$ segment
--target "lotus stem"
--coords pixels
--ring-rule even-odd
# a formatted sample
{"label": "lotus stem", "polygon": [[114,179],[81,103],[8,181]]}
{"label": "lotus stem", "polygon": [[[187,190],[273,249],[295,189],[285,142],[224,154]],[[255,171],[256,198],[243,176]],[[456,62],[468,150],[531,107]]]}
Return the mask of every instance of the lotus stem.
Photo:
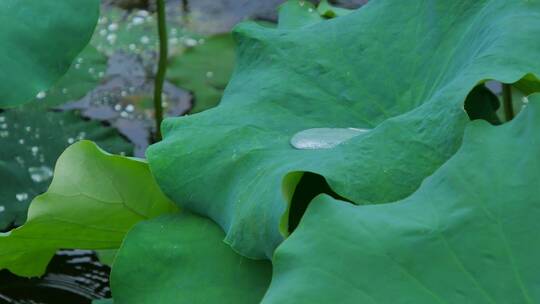
{"label": "lotus stem", "polygon": [[503,103],[505,116],[506,121],[510,121],[514,118],[514,114],[512,98],[511,85],[509,84],[502,84]]}
{"label": "lotus stem", "polygon": [[163,120],[163,116],[162,95],[167,65],[168,51],[168,42],[166,24],[165,4],[163,0],[157,0],[158,33],[159,35],[159,54],[157,74],[156,73],[154,88],[154,105],[156,129],[155,138],[156,142],[161,140],[162,138],[160,127]]}

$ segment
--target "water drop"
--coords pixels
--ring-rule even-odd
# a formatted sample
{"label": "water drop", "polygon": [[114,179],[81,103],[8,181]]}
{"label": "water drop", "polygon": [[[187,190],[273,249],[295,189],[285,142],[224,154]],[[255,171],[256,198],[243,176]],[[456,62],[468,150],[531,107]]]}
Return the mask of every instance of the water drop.
{"label": "water drop", "polygon": [[106,36],[108,37],[106,37],[107,41],[111,44],[114,44],[115,43],[117,38],[116,34],[112,34],[112,33]]}
{"label": "water drop", "polygon": [[16,161],[19,165],[24,166],[25,163],[23,158],[19,156],[16,156],[15,159]]}
{"label": "water drop", "polygon": [[46,92],[42,91],[40,91],[36,96],[37,99],[42,99],[46,97]]}
{"label": "water drop", "polygon": [[112,23],[108,26],[108,30],[111,31],[116,31],[118,28],[118,24],[116,23]]}
{"label": "water drop", "polygon": [[187,38],[185,41],[185,45],[189,47],[193,47],[197,45],[197,40],[196,40],[192,38]]}
{"label": "water drop", "polygon": [[26,193],[17,193],[16,195],[16,199],[20,202],[22,202],[28,199],[28,194]]}
{"label": "water drop", "polygon": [[46,181],[51,179],[53,175],[53,171],[49,167],[45,166],[42,166],[38,167],[30,167],[28,170],[30,176],[33,181],[38,183]]}
{"label": "water drop", "polygon": [[301,131],[297,133],[292,137],[290,142],[293,147],[297,149],[325,149],[332,148],[354,137],[365,134],[370,131],[369,129],[347,128],[314,128]]}
{"label": "water drop", "polygon": [[144,18],[137,16],[133,18],[132,23],[134,25],[139,25],[143,23],[144,23]]}
{"label": "water drop", "polygon": [[5,206],[1,205],[0,206],[0,213],[4,212],[5,210]]}
{"label": "water drop", "polygon": [[149,16],[149,12],[145,10],[139,10],[137,13],[137,15],[143,17],[147,17]]}
{"label": "water drop", "polygon": [[143,36],[140,38],[140,42],[144,44],[148,44],[150,40],[149,37],[145,36]]}

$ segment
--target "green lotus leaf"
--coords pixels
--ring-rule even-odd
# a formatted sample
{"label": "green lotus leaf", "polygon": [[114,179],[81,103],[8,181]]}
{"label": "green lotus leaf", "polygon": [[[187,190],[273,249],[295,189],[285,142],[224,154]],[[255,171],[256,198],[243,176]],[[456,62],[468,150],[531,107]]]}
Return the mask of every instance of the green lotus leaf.
{"label": "green lotus leaf", "polygon": [[279,9],[278,27],[281,29],[295,29],[303,27],[318,23],[324,20],[319,14],[316,8],[312,3],[304,1],[289,0],[281,5]]}
{"label": "green lotus leaf", "polygon": [[171,214],[137,224],[127,235],[115,261],[111,276],[111,285],[114,301],[118,303],[225,303],[259,303],[270,283],[271,265],[268,261],[256,261],[247,259],[237,254],[226,244],[222,241],[224,234],[220,227],[210,220],[187,212],[179,214]]}
{"label": "green lotus leaf", "polygon": [[13,106],[31,101],[41,92],[45,91],[55,83],[69,68],[72,62],[89,41],[92,34],[99,15],[99,0],[2,0],[0,4],[0,40],[2,44],[0,51],[0,66],[2,70],[0,78],[0,107]]}
{"label": "green lotus leaf", "polygon": [[195,100],[193,109],[190,111],[193,113],[199,112],[215,106],[220,100],[226,85],[230,78],[234,64],[234,43],[230,34],[220,34],[206,38],[202,44],[187,49],[182,53],[175,55],[170,61],[167,73],[167,79],[178,86],[193,92]]}
{"label": "green lotus leaf", "polygon": [[419,189],[408,198],[393,203],[367,206],[356,206],[322,195],[316,198],[309,207],[298,228],[276,251],[273,262],[275,268],[271,286],[262,303],[430,303],[540,303],[540,243],[536,232],[540,229],[540,181],[538,177],[540,166],[540,95],[535,95],[520,115],[510,123],[495,127],[481,121],[475,121],[467,128],[462,148],[431,177],[427,178]]}
{"label": "green lotus leaf", "polygon": [[[236,69],[219,106],[199,114],[166,120],[162,127],[165,140],[152,146],[147,154],[152,171],[165,193],[188,209],[213,219],[226,231],[226,242],[243,255],[255,258],[270,258],[274,250],[294,227],[289,223],[300,219],[288,217],[302,213],[303,204],[290,204],[296,193],[310,190],[299,186],[305,171],[319,175],[320,192],[326,192],[358,204],[387,203],[407,197],[459,148],[468,119],[463,103],[473,87],[490,79],[513,84],[527,74],[540,76],[540,42],[530,37],[540,37],[540,3],[536,1],[481,0],[475,1],[380,0],[371,2],[351,14],[295,28],[270,28],[247,22],[237,27],[235,35],[238,41],[238,60]],[[327,129],[334,129],[336,136],[351,129],[367,131],[329,146]],[[300,146],[292,146],[291,140],[307,133]],[[316,137],[316,130],[323,131],[320,137]]]}
{"label": "green lotus leaf", "polygon": [[136,223],[177,209],[161,191],[152,176],[146,161],[108,154],[89,141],[80,141],[68,148],[59,158],[55,168],[53,180],[47,192],[36,197],[30,205],[27,222],[22,226],[5,233],[0,233],[0,269],[7,269],[20,276],[37,276],[43,274],[48,262],[57,249],[64,248],[95,249],[109,249],[118,248],[128,230]]}

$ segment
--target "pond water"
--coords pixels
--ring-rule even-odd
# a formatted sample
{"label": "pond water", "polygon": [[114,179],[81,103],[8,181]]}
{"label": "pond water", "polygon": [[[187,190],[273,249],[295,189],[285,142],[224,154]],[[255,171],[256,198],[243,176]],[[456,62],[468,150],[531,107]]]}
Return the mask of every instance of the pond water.
{"label": "pond water", "polygon": [[29,304],[66,303],[73,304],[89,304],[94,299],[107,298],[111,296],[109,285],[109,278],[110,268],[100,263],[93,251],[85,250],[59,250],[47,268],[47,272],[43,277],[30,279],[18,277],[10,273],[6,270],[0,271],[0,303]]}

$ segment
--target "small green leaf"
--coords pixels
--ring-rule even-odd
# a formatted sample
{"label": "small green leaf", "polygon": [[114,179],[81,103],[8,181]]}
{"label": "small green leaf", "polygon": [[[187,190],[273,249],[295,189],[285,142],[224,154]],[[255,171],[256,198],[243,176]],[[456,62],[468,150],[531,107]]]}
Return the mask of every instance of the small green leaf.
{"label": "small green leaf", "polygon": [[0,51],[0,107],[13,106],[31,101],[54,84],[69,68],[73,60],[90,40],[99,14],[99,0],[1,0],[0,5],[0,40],[2,44]]}
{"label": "small green leaf", "polygon": [[111,286],[115,302],[135,304],[152,303],[160,304],[177,303],[221,303],[225,304],[258,303],[262,298],[270,282],[271,272],[271,264],[267,261],[256,261],[247,259],[237,254],[226,244],[222,241],[224,234],[218,226],[210,220],[187,212],[180,214],[171,214],[137,224],[128,234],[116,258],[111,276]]}
{"label": "small green leaf", "polygon": [[467,128],[462,148],[413,194],[404,200],[382,205],[356,206],[322,195],[312,202],[298,228],[276,251],[273,262],[275,268],[271,287],[262,303],[383,303],[450,304],[473,303],[540,303],[540,243],[537,233],[540,229],[540,115],[540,94],[529,98],[529,104],[511,123],[495,127],[483,121],[475,121]]}
{"label": "small green leaf", "polygon": [[233,40],[230,34],[221,34],[206,38],[202,44],[186,49],[185,52],[176,55],[171,59],[166,78],[176,85],[185,89],[192,91],[195,99],[193,108],[190,113],[199,112],[215,106],[219,103],[225,87],[228,82],[232,72],[234,64],[234,45]]}
{"label": "small green leaf", "polygon": [[176,210],[169,199],[164,196],[155,182],[145,161],[108,154],[101,150],[91,141],[80,141],[67,149],[59,158],[56,166],[52,183],[47,192],[35,198],[30,205],[27,222],[22,226],[9,232],[0,234],[0,269],[7,269],[20,276],[37,276],[44,273],[46,266],[54,252],[60,248],[101,249],[111,249],[118,248],[127,231],[137,222]]}
{"label": "small green leaf", "polygon": [[347,9],[334,6],[330,5],[327,0],[321,0],[317,8],[317,10],[321,16],[325,17],[326,18],[333,18],[347,15],[353,12],[354,10]]}

